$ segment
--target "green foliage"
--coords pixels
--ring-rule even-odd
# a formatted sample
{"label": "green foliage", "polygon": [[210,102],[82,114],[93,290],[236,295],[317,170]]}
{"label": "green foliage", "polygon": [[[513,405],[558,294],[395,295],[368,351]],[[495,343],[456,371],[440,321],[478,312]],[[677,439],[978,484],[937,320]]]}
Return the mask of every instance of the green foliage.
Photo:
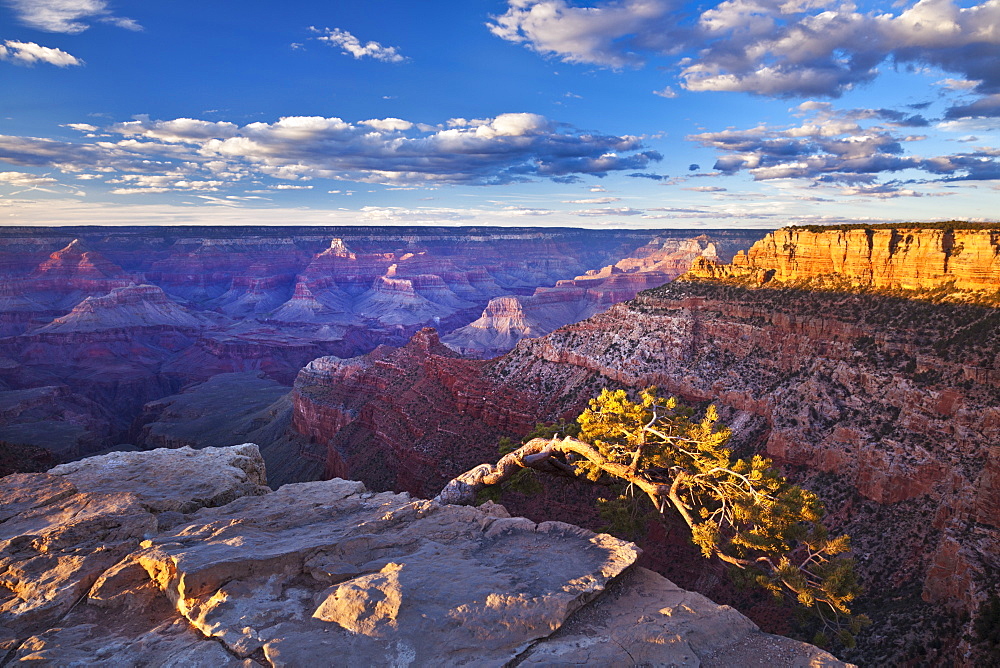
{"label": "green foliage", "polygon": [[649,496],[662,512],[669,502],[690,526],[692,540],[707,558],[714,556],[752,572],[754,581],[778,595],[791,592],[799,604],[814,611],[841,643],[849,644],[866,619],[851,616],[849,605],[859,591],[852,560],[840,556],[850,549],[848,536],[830,537],[822,521],[825,509],[816,494],[787,482],[763,456],[737,460],[726,446],[731,432],[718,424],[717,409],[710,405],[701,418],[672,398],[661,399],[652,387],[640,393],[637,401],[632,401],[624,390],[603,391],[579,417],[580,439],[592,445],[612,466],[603,466],[585,459],[574,462],[580,474],[595,482],[608,475],[656,483],[662,491]]}
{"label": "green foliage", "polygon": [[648,506],[636,502],[636,490],[632,486],[621,484],[612,485],[612,492],[607,496],[599,497],[598,502],[598,512],[604,524],[600,529],[601,531],[632,540],[637,540],[644,535],[648,522],[657,516]]}
{"label": "green foliage", "polygon": [[[537,472],[531,469],[522,469],[499,485],[486,486],[477,490],[476,495],[475,505],[480,505],[488,500],[496,503],[500,503],[505,492],[512,492],[528,496],[539,493],[543,488]],[[581,428],[575,423],[568,423],[561,421],[556,423],[537,423],[533,429],[518,442],[508,437],[501,437],[498,442],[498,453],[502,456],[517,450],[520,446],[535,438],[544,438],[548,439],[561,436],[578,436]]]}

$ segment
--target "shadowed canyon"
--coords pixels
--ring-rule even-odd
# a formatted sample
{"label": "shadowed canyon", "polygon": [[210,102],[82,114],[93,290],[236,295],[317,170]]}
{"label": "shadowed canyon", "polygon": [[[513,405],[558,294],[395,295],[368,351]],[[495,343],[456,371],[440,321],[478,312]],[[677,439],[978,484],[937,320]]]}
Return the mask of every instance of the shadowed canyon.
{"label": "shadowed canyon", "polygon": [[[657,387],[699,409],[716,403],[737,453],[770,456],[785,475],[822,496],[832,530],[848,533],[865,594],[854,606],[874,622],[841,657],[862,665],[980,665],[989,656],[978,631],[1000,589],[1000,227],[961,225],[787,228],[772,233],[558,230],[302,228],[101,230],[5,230],[1,238],[0,441],[10,444],[4,470],[36,470],[110,448],[196,455],[188,447],[259,445],[239,456],[267,462],[266,484],[337,478],[360,480],[366,488],[284,486],[274,492],[248,487],[215,502],[150,510],[149,529],[136,528],[115,553],[72,581],[89,603],[76,611],[46,609],[10,643],[8,659],[68,660],[56,651],[69,637],[97,646],[87,626],[128,601],[113,598],[126,589],[164,609],[142,636],[165,655],[176,651],[156,624],[188,624],[166,610],[183,599],[183,577],[204,584],[184,615],[197,632],[220,637],[225,656],[275,665],[310,659],[275,638],[312,637],[312,626],[248,635],[215,592],[249,604],[263,572],[244,566],[229,587],[191,538],[227,517],[307,504],[314,493],[358,516],[364,504],[380,515],[449,524],[448,544],[490,542],[513,531],[567,534],[562,521],[601,531],[592,488],[558,479],[531,496],[514,492],[460,520],[480,527],[466,536],[444,509],[399,494],[431,499],[450,478],[496,457],[499,438],[520,439],[538,423],[574,418],[600,389]],[[413,539],[389,546],[367,537],[365,558],[334,555],[333,540],[269,558],[271,572],[290,578],[262,609],[306,609],[294,600],[324,600],[312,615],[357,635],[351,650],[380,663],[403,648],[428,662],[440,651],[416,639],[437,629],[344,617],[345,580],[377,588],[389,603],[406,588],[393,559],[426,550],[410,524]],[[805,628],[768,596],[734,586],[722,566],[703,560],[678,523],[651,521],[632,538],[643,549],[613,568],[589,566],[615,581],[633,562],[739,610],[767,631],[795,635]],[[40,488],[37,513],[91,493],[144,494],[133,486],[104,491],[93,476],[119,459],[134,467],[155,453],[111,453],[39,474],[18,474],[2,483]],[[490,649],[498,659],[550,664],[581,644],[519,646],[560,628],[554,638],[576,632],[561,620],[542,633],[537,619]],[[692,652],[703,665],[723,665],[731,644]],[[554,580],[533,596],[559,602],[569,586]],[[603,580],[591,593],[573,592],[570,613],[603,591]],[[302,571],[331,589],[320,596],[294,577]],[[530,519],[500,531],[507,512]],[[185,636],[176,648],[209,651]],[[163,575],[168,560],[189,573]],[[471,643],[461,635],[452,663]],[[529,614],[511,603],[506,610],[520,619]],[[67,614],[66,630],[46,630]],[[650,654],[647,662],[684,661]]]}
{"label": "shadowed canyon", "polygon": [[480,356],[510,350],[521,337],[539,335],[588,316],[681,274],[700,254],[727,260],[761,235],[747,232],[688,233],[467,228],[253,228],[4,229],[0,235],[0,441],[45,448],[71,458],[125,443],[147,447],[201,442],[160,436],[148,425],[165,404],[178,408],[187,398],[146,406],[223,374],[244,374],[217,379],[239,397],[243,414],[285,410],[264,385],[290,387],[300,368],[324,354],[351,358],[383,344],[401,346],[420,328],[434,325],[456,349]]}

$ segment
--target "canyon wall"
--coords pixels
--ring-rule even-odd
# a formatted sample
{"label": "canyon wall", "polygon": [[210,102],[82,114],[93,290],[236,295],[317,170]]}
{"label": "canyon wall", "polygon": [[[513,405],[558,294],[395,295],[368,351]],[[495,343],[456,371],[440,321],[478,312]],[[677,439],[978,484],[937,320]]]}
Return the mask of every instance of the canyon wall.
{"label": "canyon wall", "polygon": [[791,227],[775,231],[756,243],[747,251],[737,253],[728,267],[712,261],[700,261],[692,275],[707,278],[743,279],[760,285],[769,282],[838,289],[853,288],[924,293],[957,301],[987,301],[995,306],[1000,299],[1000,288],[996,279],[1000,273],[1000,225],[948,225],[934,227],[901,225],[868,227],[857,226],[831,230]]}
{"label": "canyon wall", "polygon": [[510,350],[522,339],[542,336],[564,325],[579,321],[605,310],[613,304],[631,299],[640,291],[661,285],[686,272],[694,262],[702,258],[714,262],[728,262],[746,246],[747,239],[718,239],[703,234],[697,237],[684,239],[659,237],[615,263],[570,279],[558,281],[554,287],[540,287],[530,296],[505,296],[492,299],[479,319],[449,333],[442,339],[444,343],[467,356],[486,358],[494,357]]}
{"label": "canyon wall", "polygon": [[[643,263],[652,250],[684,246],[701,232],[606,231],[473,228],[10,228],[0,229],[0,407],[7,419],[0,424],[0,440],[53,449],[62,457],[78,456],[131,441],[143,406],[219,374],[259,372],[288,387],[308,361],[326,355],[349,357],[368,352],[380,344],[403,345],[413,333],[430,324],[447,333],[475,321],[493,297],[518,298],[634,255]],[[721,231],[700,245],[747,246],[760,234]],[[569,317],[589,315],[581,292],[561,296]],[[640,281],[626,290],[603,291],[601,308],[653,283]],[[49,406],[38,403],[39,392],[54,398]]]}
{"label": "canyon wall", "polygon": [[[486,460],[498,456],[488,442],[502,435],[521,435],[536,421],[573,417],[601,387],[656,387],[696,405],[715,402],[735,432],[733,443],[740,453],[761,452],[773,458],[788,476],[822,494],[834,529],[851,534],[859,572],[868,592],[856,608],[875,619],[880,632],[862,636],[854,658],[869,664],[938,663],[976,656],[963,639],[982,602],[1000,587],[1000,496],[997,491],[1000,469],[996,439],[1000,429],[1000,310],[983,306],[908,299],[869,289],[844,292],[799,289],[774,281],[761,288],[748,287],[744,278],[707,280],[702,266],[684,279],[643,293],[632,301],[538,339],[521,341],[512,352],[488,362],[452,360],[438,348],[410,344],[411,362],[386,349],[379,354],[395,360],[396,370],[379,377],[374,358],[318,363],[299,377],[296,425],[328,448],[330,470],[364,477],[371,468],[358,468],[358,452],[383,463],[376,483],[420,493],[463,470],[472,452]],[[561,510],[586,518],[590,497],[561,491],[530,509],[533,518]],[[358,399],[380,383],[375,377],[398,378],[408,375],[411,393],[385,386],[373,407]],[[817,279],[872,280],[864,266],[853,273],[810,274]],[[736,275],[739,264],[711,265],[717,276]],[[910,245],[924,247],[942,235],[935,230]],[[846,236],[865,245],[854,256],[867,254],[868,233]],[[813,246],[831,248],[845,235],[831,230],[831,239]],[[438,414],[463,426],[439,431]],[[406,474],[416,456],[422,457],[417,480]],[[374,429],[376,412],[393,428]],[[435,387],[424,402],[419,387]]]}

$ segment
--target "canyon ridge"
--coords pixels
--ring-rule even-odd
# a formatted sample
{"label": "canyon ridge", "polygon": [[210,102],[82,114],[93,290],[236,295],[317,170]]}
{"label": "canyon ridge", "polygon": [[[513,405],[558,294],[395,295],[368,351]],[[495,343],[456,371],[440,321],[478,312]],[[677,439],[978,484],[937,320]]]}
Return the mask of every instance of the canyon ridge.
{"label": "canyon ridge", "polygon": [[[698,407],[713,401],[734,432],[733,445],[740,454],[760,453],[772,458],[786,475],[823,496],[833,529],[852,535],[854,558],[868,594],[855,607],[876,622],[847,658],[874,665],[976,661],[976,622],[988,613],[1000,587],[1000,450],[1000,338],[1000,229],[985,225],[828,229],[787,228],[771,234],[728,264],[705,258],[680,279],[540,338],[522,341],[511,352],[488,361],[461,359],[431,330],[420,331],[402,348],[381,348],[359,358],[318,358],[300,371],[294,396],[293,429],[326,448],[326,474],[360,478],[376,489],[406,490],[421,496],[433,495],[446,480],[478,463],[497,459],[496,442],[501,437],[519,438],[538,422],[573,418],[602,387],[656,387]],[[699,558],[680,531],[653,526],[647,530],[645,562],[682,585],[741,606],[763,622],[776,614],[758,601],[731,590],[721,572]],[[589,492],[556,481],[532,497],[505,496],[501,502],[529,518],[598,523]]]}
{"label": "canyon ridge", "polygon": [[[1000,592],[1000,459],[995,442],[1000,429],[1000,229],[990,225],[943,224],[786,228],[764,236],[607,234],[600,252],[568,230],[541,239],[521,230],[512,234],[511,249],[471,268],[455,257],[476,238],[395,238],[381,253],[365,234],[287,243],[270,231],[241,251],[241,242],[209,239],[168,272],[155,253],[112,253],[137,241],[114,238],[97,253],[83,234],[51,241],[32,269],[14,245],[3,261],[15,286],[41,285],[36,297],[14,290],[6,301],[2,396],[20,461],[44,471],[54,456],[91,453],[125,438],[143,448],[260,443],[272,484],[335,477],[362,480],[368,489],[431,498],[451,477],[496,457],[499,438],[519,439],[539,423],[573,419],[602,388],[655,386],[700,409],[713,402],[734,433],[731,443],[738,454],[764,453],[792,480],[821,494],[832,529],[852,535],[853,555],[867,593],[854,607],[875,622],[842,657],[870,665],[976,663],[988,652],[980,632]],[[679,525],[652,521],[635,538],[644,550],[637,563],[718,601],[735,605],[768,631],[799,634],[792,615],[765,597],[734,587],[721,567],[701,558]],[[593,490],[569,481],[553,481],[533,495],[506,493],[501,504],[535,522],[561,521],[601,529]],[[22,437],[43,432],[76,449],[66,453]],[[99,384],[102,367],[122,373],[110,391]],[[466,290],[484,287],[483,268],[507,294]],[[195,242],[174,239],[159,249],[168,255]],[[288,266],[272,275],[260,268],[283,257]],[[584,251],[588,263],[565,264]],[[60,297],[70,283],[76,294]]]}
{"label": "canyon ridge", "polygon": [[21,461],[75,458],[127,443],[137,447],[235,444],[201,440],[166,428],[197,392],[197,402],[213,395],[222,414],[225,394],[236,398],[228,418],[231,428],[263,442],[273,480],[306,479],[308,466],[292,466],[286,477],[281,471],[297,453],[309,460],[310,445],[290,437],[280,444],[254,430],[278,415],[291,415],[286,395],[301,367],[325,354],[349,357],[369,352],[381,344],[400,346],[425,325],[436,327],[456,350],[482,357],[511,349],[521,337],[539,335],[593,314],[681,274],[700,255],[725,261],[763,234],[750,231],[639,231],[508,228],[274,227],[4,228],[0,232],[0,441],[25,449]]}

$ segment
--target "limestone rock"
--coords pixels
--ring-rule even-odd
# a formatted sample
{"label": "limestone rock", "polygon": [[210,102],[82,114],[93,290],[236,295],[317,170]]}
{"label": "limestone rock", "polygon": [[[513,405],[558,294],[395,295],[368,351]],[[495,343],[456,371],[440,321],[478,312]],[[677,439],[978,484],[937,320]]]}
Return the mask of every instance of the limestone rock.
{"label": "limestone rock", "polygon": [[966,301],[981,295],[995,303],[1000,275],[1000,239],[996,227],[977,229],[921,229],[903,224],[896,228],[829,230],[790,227],[777,230],[754,244],[747,253],[739,252],[728,266],[702,260],[693,267],[692,276],[697,278],[724,279],[740,278],[755,283],[805,284],[836,289],[847,287],[908,291],[937,290],[937,300],[945,297],[957,301]]}
{"label": "limestone rock", "polygon": [[155,532],[157,520],[139,504],[137,495],[125,492],[112,494],[79,493],[71,484],[47,474],[16,474],[0,480],[0,519],[0,630],[0,642],[4,645],[53,624],[83,596],[101,573],[134,549],[143,538]]}
{"label": "limestone rock", "polygon": [[[115,453],[56,467],[46,474],[16,474],[0,479],[0,630],[0,644],[4,646],[50,625],[71,609],[98,579],[106,571],[155,534],[163,519],[176,521],[177,511],[190,512],[206,505],[224,503],[244,494],[266,493],[263,464],[255,444],[199,452],[162,450],[143,453]],[[164,513],[159,522],[155,513]]]}
{"label": "limestone rock", "polygon": [[50,470],[51,475],[63,477],[80,489],[95,492],[112,493],[128,490],[137,495],[142,504],[153,512],[173,511],[187,513],[202,507],[223,505],[241,496],[268,493],[264,463],[256,444],[248,443],[230,447],[195,450],[189,447],[175,449],[163,448],[145,452],[116,452],[60,465]]}
{"label": "limestone rock", "polygon": [[584,609],[544,642],[533,646],[523,657],[520,666],[595,665],[610,667],[644,665],[695,666],[718,668],[760,666],[770,668],[825,668],[845,665],[827,652],[784,637],[762,633],[751,621],[732,608],[718,605],[701,595],[681,589],[665,578],[644,568],[637,568],[618,579],[599,601]]}
{"label": "limestone rock", "polygon": [[334,481],[286,485],[269,496],[240,499],[226,507],[198,512],[194,521],[157,537],[136,557],[191,623],[207,635],[219,638],[233,653],[245,657],[262,648],[266,657],[277,665],[314,665],[335,650],[362,665],[387,665],[408,656],[419,665],[476,663],[501,664],[515,657],[528,644],[555,631],[571,613],[602,591],[607,582],[634,562],[639,552],[632,544],[560,523],[535,524],[527,520],[497,518],[472,508],[445,506],[392,493],[370,494],[358,482]]}
{"label": "limestone rock", "polygon": [[240,497],[223,506],[204,507],[159,532],[147,504],[170,508],[163,490],[146,491],[137,459],[148,457],[151,471],[164,462],[235,479],[234,463],[255,462],[253,445],[201,450],[170,461],[162,452],[136,453],[127,465],[112,466],[98,457],[56,474],[19,474],[3,479],[0,529],[0,649],[6,662],[67,666],[232,666],[381,665],[499,666],[522,660],[534,665],[589,659],[602,665],[622,664],[622,649],[650,665],[710,665],[711,656],[734,656],[766,662],[773,646],[799,661],[770,665],[844,665],[814,647],[762,634],[741,614],[678,588],[652,572],[637,569],[605,597],[601,594],[632,567],[640,552],[634,544],[567,524],[510,517],[502,506],[487,504],[480,508],[442,505],[403,494],[368,492],[361,483],[339,480],[285,485],[275,492]]}

